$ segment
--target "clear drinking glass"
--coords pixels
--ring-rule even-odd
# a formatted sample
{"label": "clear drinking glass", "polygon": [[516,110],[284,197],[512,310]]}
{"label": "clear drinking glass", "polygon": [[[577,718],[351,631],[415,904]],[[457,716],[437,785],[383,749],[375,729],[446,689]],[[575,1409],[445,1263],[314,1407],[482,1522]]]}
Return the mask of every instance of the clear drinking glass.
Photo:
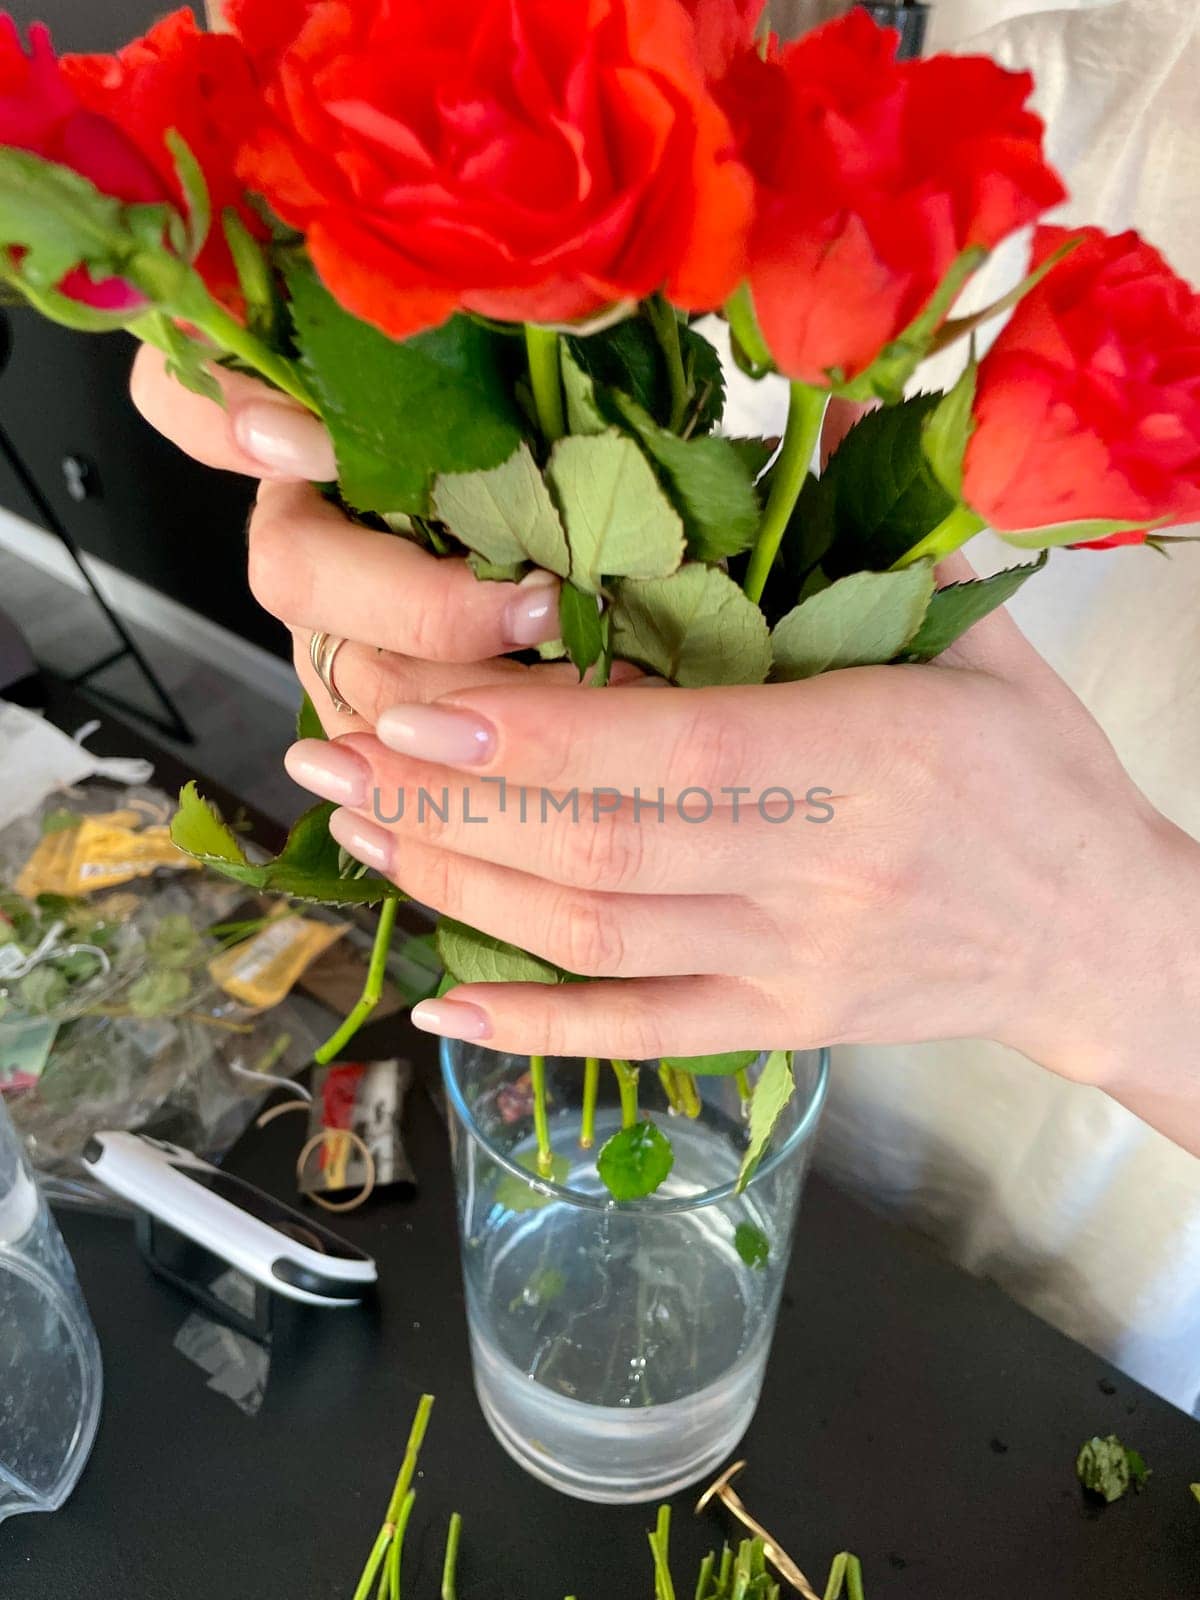
{"label": "clear drinking glass", "polygon": [[562,1181],[537,1179],[527,1059],[447,1040],[441,1049],[450,1110],[468,1319],[477,1395],[499,1443],[531,1474],[566,1493],[602,1503],[638,1502],[668,1495],[710,1473],[737,1444],[755,1411],[771,1341],[796,1211],[826,1086],[826,1052],[796,1053],[797,1091],[745,1193],[733,1192],[748,1134],[734,1078],[700,1077],[701,1111],[696,1119],[670,1112],[654,1063],[642,1063],[640,1105],[668,1135],[675,1151],[674,1168],[658,1192],[640,1201],[614,1203],[596,1173],[596,1152],[621,1123],[617,1087],[611,1072],[602,1073],[594,1149],[579,1148],[583,1063],[575,1059],[547,1059],[551,1142]]}
{"label": "clear drinking glass", "polygon": [[69,1496],[89,1455],[99,1419],[102,1385],[100,1350],[68,1252],[40,1191],[0,1094],[0,1521],[18,1512],[56,1510]]}

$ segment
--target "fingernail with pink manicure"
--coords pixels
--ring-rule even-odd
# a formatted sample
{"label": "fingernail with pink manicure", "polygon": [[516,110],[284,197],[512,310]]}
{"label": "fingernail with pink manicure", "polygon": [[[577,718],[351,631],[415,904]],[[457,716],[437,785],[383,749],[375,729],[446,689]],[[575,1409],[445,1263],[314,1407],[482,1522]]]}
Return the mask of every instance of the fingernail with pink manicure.
{"label": "fingernail with pink manicure", "polygon": [[494,728],[484,719],[472,712],[433,705],[412,704],[392,707],[383,712],[377,723],[376,734],[382,743],[399,753],[430,762],[454,766],[474,766],[486,763],[494,751],[496,739]]}
{"label": "fingernail with pink manicure", "polygon": [[360,817],[350,811],[338,810],[330,817],[329,832],[342,847],[359,861],[381,872],[387,873],[391,863],[394,842],[392,836],[383,826]]}
{"label": "fingernail with pink manicure", "polygon": [[369,797],[370,769],[364,758],[348,747],[316,739],[305,739],[291,746],[284,758],[285,769],[295,782],[319,797],[345,806],[364,807]]}
{"label": "fingernail with pink manicure", "polygon": [[238,407],[231,417],[232,432],[239,447],[272,476],[317,482],[331,481],[338,476],[332,443],[322,424],[309,412],[265,400],[250,402]]}
{"label": "fingernail with pink manicure", "polygon": [[529,646],[557,639],[561,631],[559,616],[559,583],[553,575],[542,570],[534,570],[517,586],[514,597],[509,603],[505,617],[505,637],[511,644]]}
{"label": "fingernail with pink manicure", "polygon": [[492,1032],[490,1020],[481,1008],[471,1003],[445,997],[421,1001],[412,1009],[411,1018],[414,1025],[423,1030],[448,1038],[474,1041],[487,1039]]}

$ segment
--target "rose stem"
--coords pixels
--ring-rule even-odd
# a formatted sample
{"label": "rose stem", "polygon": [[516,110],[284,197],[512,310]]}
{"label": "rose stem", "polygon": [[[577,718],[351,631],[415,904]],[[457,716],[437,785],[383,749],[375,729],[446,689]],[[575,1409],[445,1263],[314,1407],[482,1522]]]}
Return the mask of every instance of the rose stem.
{"label": "rose stem", "polygon": [[374,1580],[382,1564],[391,1541],[392,1531],[390,1525],[385,1525],[378,1535],[353,1595],[353,1600],[368,1600]]}
{"label": "rose stem", "polygon": [[657,294],[645,303],[666,363],[671,401],[669,427],[674,432],[679,433],[686,416],[690,395],[682,357],[678,320],[674,308]]}
{"label": "rose stem", "polygon": [[665,1503],[658,1508],[656,1530],[648,1535],[655,1566],[655,1600],[675,1600],[675,1591],[669,1567],[669,1536],[671,1509]]}
{"label": "rose stem", "polygon": [[794,381],[790,386],[789,413],[781,450],[773,470],[770,491],[743,583],[744,592],[756,603],[760,600],[790,517],[806,478],[818,440],[828,398],[828,393]]}
{"label": "rose stem", "polygon": [[600,1059],[595,1057],[588,1057],[585,1061],[582,1110],[581,1115],[580,1147],[586,1149],[593,1148],[595,1134],[595,1114],[598,1095],[600,1072]]}
{"label": "rose stem", "polygon": [[314,1054],[315,1064],[324,1065],[333,1060],[353,1037],[375,1008],[381,998],[387,958],[398,909],[398,898],[389,895],[382,905],[366,978],[361,996],[341,1026]]}
{"label": "rose stem", "polygon": [[401,1600],[401,1564],[405,1532],[415,1499],[415,1491],[409,1489],[401,1505],[388,1551],[384,1574],[380,1586],[379,1600]]}
{"label": "rose stem", "polygon": [[531,387],[539,425],[547,444],[553,444],[567,432],[566,428],[559,362],[558,335],[550,329],[526,322],[524,331]]}
{"label": "rose stem", "polygon": [[666,1062],[660,1062],[658,1071],[661,1082],[668,1099],[670,1109],[675,1112],[682,1112],[684,1107],[676,1073]]}
{"label": "rose stem", "polygon": [[683,1112],[691,1119],[699,1118],[702,1108],[694,1074],[684,1071],[677,1071],[676,1075]]}
{"label": "rose stem", "polygon": [[964,505],[958,505],[932,530],[895,562],[891,570],[903,569],[926,557],[940,560],[967,542],[985,527],[984,520]]}
{"label": "rose stem", "polygon": [[745,1068],[740,1068],[735,1075],[735,1085],[742,1102],[749,1101],[752,1097],[752,1089]]}
{"label": "rose stem", "polygon": [[454,1512],[450,1517],[445,1550],[441,1591],[441,1600],[456,1600],[456,1567],[462,1522],[461,1514]]}
{"label": "rose stem", "polygon": [[629,1061],[617,1058],[611,1058],[611,1063],[619,1085],[623,1129],[631,1128],[636,1124],[638,1113],[638,1070]]}
{"label": "rose stem", "polygon": [[372,1584],[383,1563],[395,1533],[403,1503],[408,1494],[417,1459],[435,1397],[427,1394],[421,1397],[412,1426],[405,1455],[392,1492],[385,1520],[354,1592],[353,1600],[368,1600]]}
{"label": "rose stem", "polygon": [[710,1551],[705,1557],[701,1565],[695,1593],[695,1600],[708,1600],[707,1592],[715,1564],[715,1553]]}
{"label": "rose stem", "polygon": [[548,1177],[552,1174],[553,1163],[547,1114],[545,1056],[532,1054],[529,1059],[531,1081],[534,1097],[533,1115],[537,1147],[537,1168],[540,1176]]}

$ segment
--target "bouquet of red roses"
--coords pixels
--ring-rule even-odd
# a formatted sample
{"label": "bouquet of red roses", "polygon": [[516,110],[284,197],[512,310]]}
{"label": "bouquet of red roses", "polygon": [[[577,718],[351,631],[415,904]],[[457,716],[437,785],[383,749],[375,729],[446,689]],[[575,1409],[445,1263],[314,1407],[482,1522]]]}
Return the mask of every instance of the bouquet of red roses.
{"label": "bouquet of red roses", "polygon": [[[41,313],[80,330],[127,329],[165,351],[179,383],[219,400],[215,364],[253,372],[321,416],[335,445],[339,480],[326,491],[369,527],[468,560],[480,582],[511,583],[540,568],[561,580],[559,653],[598,687],[618,659],[681,686],[787,681],[858,664],[929,661],[1010,594],[1046,559],[937,589],[934,564],[987,525],[1022,549],[1151,541],[1200,513],[1200,300],[1138,236],[1037,226],[1026,278],[981,316],[955,317],[958,294],[996,246],[1058,204],[1065,190],[1045,159],[1028,77],[976,58],[897,61],[895,38],[858,10],[784,48],[761,25],[757,0],[229,0],[227,34],[205,34],[180,10],[113,57],[55,56],[45,31],[0,23],[0,276]],[[371,1005],[400,891],[348,864],[327,832],[328,806],[307,814],[276,862],[256,864],[192,791],[175,822],[177,842],[241,881],[333,903],[384,901],[372,986],[334,1049]],[[722,365],[695,317],[723,314],[743,370],[790,379],[790,414],[782,441],[724,435]],[[524,952],[490,934],[443,921],[439,941],[449,980],[569,981],[545,951]],[[620,1198],[648,1192],[671,1166],[666,1136],[637,1117],[635,1069],[617,1062],[626,1117],[600,1170]],[[1006,312],[1007,326],[947,394],[904,395],[923,358]],[[789,1054],[772,1053],[754,1091],[744,1178],[760,1155],[792,1084]],[[696,1073],[745,1071],[750,1051],[664,1063],[672,1104],[693,1106]],[[831,396],[870,406],[818,477],[809,469]],[[544,1136],[543,1076],[534,1057],[535,1127]]]}

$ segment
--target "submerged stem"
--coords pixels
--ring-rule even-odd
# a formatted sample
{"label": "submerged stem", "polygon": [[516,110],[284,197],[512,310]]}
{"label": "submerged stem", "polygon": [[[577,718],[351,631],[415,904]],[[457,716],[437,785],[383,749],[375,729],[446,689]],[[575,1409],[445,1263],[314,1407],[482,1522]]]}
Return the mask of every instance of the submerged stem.
{"label": "submerged stem", "polygon": [[639,1070],[628,1061],[617,1058],[611,1058],[611,1064],[618,1081],[622,1118],[622,1128],[627,1129],[635,1126],[638,1116],[638,1086]]}
{"label": "submerged stem", "polygon": [[544,1055],[530,1055],[530,1076],[534,1099],[533,1104],[534,1127],[537,1144],[537,1167],[539,1175],[544,1178],[551,1176],[553,1163],[548,1122],[547,1103],[546,1064]]}
{"label": "submerged stem", "polygon": [[580,1137],[579,1142],[582,1149],[590,1149],[594,1145],[595,1133],[595,1119],[600,1077],[600,1059],[595,1057],[588,1057],[585,1061]]}

